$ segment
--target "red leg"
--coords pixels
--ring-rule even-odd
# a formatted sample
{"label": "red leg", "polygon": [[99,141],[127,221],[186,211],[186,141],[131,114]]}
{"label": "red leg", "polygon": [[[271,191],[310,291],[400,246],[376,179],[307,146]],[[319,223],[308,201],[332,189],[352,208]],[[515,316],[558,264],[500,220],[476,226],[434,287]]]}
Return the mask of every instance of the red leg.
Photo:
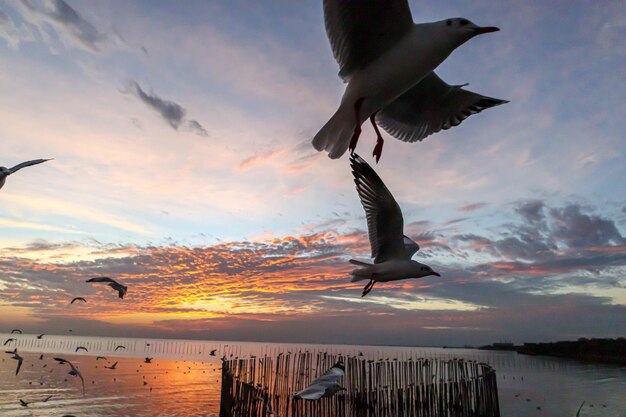
{"label": "red leg", "polygon": [[376,112],[370,116],[370,120],[375,131],[377,136],[377,142],[373,152],[373,155],[376,159],[376,163],[378,163],[381,156],[383,147],[384,141],[375,120],[375,118],[378,112]]}
{"label": "red leg", "polygon": [[356,121],[354,132],[350,142],[349,149],[351,154],[353,153],[356,147],[359,137],[361,133],[361,125],[362,123],[359,116],[360,109],[363,102],[364,98],[359,98],[355,103],[354,107],[355,113],[355,123]]}
{"label": "red leg", "polygon": [[362,297],[366,296],[372,290],[374,285],[376,281],[372,280],[370,280],[370,281],[365,287],[362,294]]}

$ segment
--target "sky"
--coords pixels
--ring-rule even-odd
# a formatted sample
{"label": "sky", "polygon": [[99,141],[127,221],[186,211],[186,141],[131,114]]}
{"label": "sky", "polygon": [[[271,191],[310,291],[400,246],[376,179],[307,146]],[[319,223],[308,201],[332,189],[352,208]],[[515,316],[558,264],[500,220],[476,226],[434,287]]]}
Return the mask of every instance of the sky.
{"label": "sky", "polygon": [[[376,286],[370,295],[361,299],[362,283],[349,283],[350,258],[369,260],[365,216],[354,187],[347,157],[335,161],[314,150],[309,141],[336,109],[344,89],[324,29],[321,1],[62,1],[0,1],[0,164],[9,167],[36,157],[55,160],[13,174],[0,192],[0,329],[23,328],[24,332],[74,334],[298,342],[417,345],[477,345],[500,341],[524,342],[626,335],[626,139],[626,9],[621,1],[410,1],[414,20],[419,23],[463,15],[480,25],[501,27],[501,32],[477,37],[455,51],[436,72],[450,84],[470,83],[470,90],[511,102],[468,118],[459,126],[410,145],[388,137],[378,166],[370,156],[376,140],[372,128],[365,125],[357,151],[374,167],[404,210],[405,232],[422,246],[414,259],[429,265],[443,276]],[[85,284],[87,277],[109,275],[130,287],[123,301],[107,286]],[[68,305],[73,296],[85,296],[87,305]]]}

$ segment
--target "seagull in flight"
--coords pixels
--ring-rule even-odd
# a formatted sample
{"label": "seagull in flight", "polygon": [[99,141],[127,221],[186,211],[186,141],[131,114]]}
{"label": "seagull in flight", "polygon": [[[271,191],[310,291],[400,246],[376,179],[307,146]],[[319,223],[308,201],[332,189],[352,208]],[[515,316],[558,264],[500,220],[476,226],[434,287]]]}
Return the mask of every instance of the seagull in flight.
{"label": "seagull in flight", "polygon": [[336,393],[346,389],[340,385],[340,379],[344,376],[345,368],[343,362],[339,361],[320,377],[314,380],[309,386],[293,395],[296,398],[307,400],[317,400],[324,397],[331,397]]}
{"label": "seagull in flight", "polygon": [[394,137],[407,142],[421,141],[430,134],[456,126],[471,115],[506,102],[467,91],[460,86],[449,86],[433,72],[456,48],[478,35],[498,31],[497,27],[481,27],[464,18],[451,18],[435,22],[414,24],[407,0],[324,0],[323,5],[326,31],[335,57],[340,67],[339,75],[347,85],[338,110],[311,141],[317,151],[327,151],[332,159],[340,158],[347,150],[354,151],[361,132],[361,124],[369,118],[377,136],[377,142],[373,154],[377,163],[382,153],[383,141],[378,125]]}
{"label": "seagull in flight", "polygon": [[420,249],[418,244],[403,234],[403,217],[399,206],[390,192],[375,171],[357,154],[351,154],[350,161],[355,184],[362,204],[366,213],[373,264],[350,259],[351,264],[361,267],[351,271],[352,282],[364,280],[369,280],[362,293],[362,297],[366,296],[372,289],[376,282],[387,282],[413,278],[420,278],[432,275],[441,276],[428,266],[411,259],[414,254]]}
{"label": "seagull in flight", "polygon": [[77,376],[81,379],[83,394],[83,396],[85,392],[84,387],[84,380],[82,375],[74,365],[69,361],[62,358],[56,358],[55,356],[54,360],[58,362],[60,364],[67,364],[69,365],[71,369],[69,373],[68,374],[72,376]]}
{"label": "seagull in flight", "polygon": [[154,358],[146,357],[144,361],[144,363],[148,364],[151,363],[152,363],[152,359]]}
{"label": "seagull in flight", "polygon": [[122,285],[116,281],[108,277],[96,277],[88,280],[85,282],[92,283],[90,282],[101,283],[107,283],[112,288],[117,291],[120,299],[123,299],[125,294],[127,293],[127,287]]}
{"label": "seagull in flight", "polygon": [[14,355],[10,358],[16,360],[17,360],[17,366],[16,370],[15,375],[19,375],[18,374],[21,368],[24,358],[20,355],[18,354],[17,349],[17,348],[13,351],[6,351],[5,353],[11,354]]}
{"label": "seagull in flight", "polygon": [[87,348],[82,346],[78,346],[77,348],[76,346],[75,353],[79,351],[79,350],[83,350],[87,352],[88,352],[88,349]]}
{"label": "seagull in flight", "polygon": [[113,350],[116,351],[120,349],[126,349],[126,347],[121,345],[119,345]]}
{"label": "seagull in flight", "polygon": [[22,334],[22,330],[18,329],[13,329],[11,332],[11,334],[16,334],[14,333],[21,334]]}
{"label": "seagull in flight", "polygon": [[52,159],[37,159],[35,160],[27,161],[19,164],[9,169],[5,167],[0,167],[0,189],[2,189],[5,184],[6,180],[8,176],[13,174],[23,168],[39,164],[50,160]]}
{"label": "seagull in flight", "polygon": [[100,359],[105,360],[107,359],[107,358],[103,356],[98,356],[97,355],[96,360],[102,360]]}
{"label": "seagull in flight", "polygon": [[85,303],[87,302],[85,298],[81,297],[76,297],[71,300],[70,304],[73,304],[77,301],[81,301]]}
{"label": "seagull in flight", "polygon": [[213,349],[212,351],[211,349],[210,356],[216,356],[216,353],[217,349]]}
{"label": "seagull in flight", "polygon": [[9,343],[13,341],[17,341],[16,340],[15,338],[9,338],[4,342],[3,346],[5,346]]}
{"label": "seagull in flight", "polygon": [[115,362],[113,365],[109,366],[104,366],[104,368],[108,369],[115,370],[118,363],[119,362]]}
{"label": "seagull in flight", "polygon": [[38,339],[42,339],[42,337],[46,334],[39,334],[41,335],[37,335],[36,338]]}

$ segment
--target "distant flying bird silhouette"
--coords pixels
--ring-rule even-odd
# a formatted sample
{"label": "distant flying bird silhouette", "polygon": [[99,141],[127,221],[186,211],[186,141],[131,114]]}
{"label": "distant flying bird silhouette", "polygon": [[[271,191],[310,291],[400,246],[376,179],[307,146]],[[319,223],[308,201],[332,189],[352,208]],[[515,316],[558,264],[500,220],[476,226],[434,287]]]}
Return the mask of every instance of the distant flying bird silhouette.
{"label": "distant flying bird silhouette", "polygon": [[0,189],[2,189],[5,184],[6,180],[8,176],[13,174],[23,168],[39,164],[50,160],[52,159],[36,159],[38,160],[33,160],[21,163],[9,169],[5,167],[0,167]]}
{"label": "distant flying bird silhouette", "polygon": [[336,393],[346,389],[340,385],[340,379],[344,376],[345,368],[343,362],[339,361],[325,373],[320,377],[314,380],[309,386],[293,395],[296,398],[307,400],[317,400],[324,397],[331,397]]}
{"label": "distant flying bird silhouette", "polygon": [[152,363],[152,359],[154,358],[146,357],[144,361],[144,363]]}
{"label": "distant flying bird silhouette", "polygon": [[39,358],[39,360],[43,360],[44,355],[42,353]]}
{"label": "distant flying bird silhouette", "polygon": [[14,355],[10,358],[17,361],[17,366],[16,370],[15,375],[19,375],[18,374],[21,368],[24,358],[20,355],[18,354],[17,349],[17,348],[13,350],[15,351],[9,351],[5,352],[5,353]]}
{"label": "distant flying bird silhouette", "polygon": [[71,369],[69,373],[68,374],[72,376],[77,376],[80,378],[82,386],[83,396],[85,392],[84,389],[84,380],[82,375],[74,365],[69,361],[62,358],[60,358],[54,357],[56,358],[52,358],[60,364],[67,364],[69,365]]}
{"label": "distant flying bird silhouette", "polygon": [[369,283],[365,286],[362,297],[369,293],[376,282],[387,282],[415,278],[419,278],[431,275],[441,276],[428,266],[412,260],[412,256],[419,250],[419,245],[403,234],[403,218],[401,210],[391,193],[373,169],[357,154],[352,154],[350,160],[355,183],[362,204],[366,213],[371,251],[371,255],[374,260],[373,264],[350,259],[350,263],[361,267],[352,271],[352,282],[369,279]]}
{"label": "distant flying bird silhouette", "polygon": [[100,359],[105,360],[108,358],[102,356],[98,356],[97,355],[96,360],[102,360]]}
{"label": "distant flying bird silhouette", "polygon": [[46,334],[41,334],[36,337],[38,339],[42,339],[42,337]]}
{"label": "distant flying bird silhouette", "polygon": [[107,369],[115,370],[118,363],[119,362],[115,362],[113,365],[109,366],[103,366]]}
{"label": "distant flying bird silhouette", "polygon": [[384,142],[377,123],[391,135],[403,141],[415,142],[431,134],[457,125],[470,115],[505,102],[476,94],[445,83],[433,72],[455,49],[477,35],[498,31],[497,27],[481,27],[463,18],[453,18],[431,23],[414,24],[407,0],[324,0],[323,5],[326,30],[335,57],[340,67],[339,75],[347,84],[338,110],[313,139],[313,146],[319,151],[326,150],[333,159],[341,157],[347,150],[354,151],[361,132],[361,124],[369,118],[377,134],[377,143],[372,154],[378,163]]}
{"label": "distant flying bird silhouette", "polygon": [[88,352],[88,349],[87,348],[82,346],[78,346],[77,348],[76,346],[75,352],[78,352],[79,350],[83,350],[87,352]]}
{"label": "distant flying bird silhouette", "polygon": [[13,329],[11,332],[11,334],[18,333],[18,334],[22,334],[22,330],[18,329]]}
{"label": "distant flying bird silhouette", "polygon": [[125,294],[127,293],[127,287],[122,285],[116,281],[108,277],[96,277],[88,280],[85,282],[92,283],[92,282],[99,283],[108,283],[109,286],[118,292],[119,298],[123,299]]}
{"label": "distant flying bird silhouette", "polygon": [[211,349],[210,356],[216,356],[216,353],[217,349],[213,349],[212,351]]}
{"label": "distant flying bird silhouette", "polygon": [[[21,399],[20,400],[20,405],[24,407],[28,407],[28,405],[34,403],[33,401],[29,402],[26,402]],[[38,402],[47,402],[53,397],[52,395]]]}
{"label": "distant flying bird silhouette", "polygon": [[9,343],[13,341],[15,341],[17,340],[13,338],[9,338],[4,342],[3,346],[5,346]]}
{"label": "distant flying bird silhouette", "polygon": [[126,349],[126,347],[121,345],[119,345],[113,350],[116,351],[120,349]]}
{"label": "distant flying bird silhouette", "polygon": [[86,303],[87,302],[85,298],[81,297],[76,297],[71,300],[70,304],[74,304],[74,302],[78,301],[82,301]]}

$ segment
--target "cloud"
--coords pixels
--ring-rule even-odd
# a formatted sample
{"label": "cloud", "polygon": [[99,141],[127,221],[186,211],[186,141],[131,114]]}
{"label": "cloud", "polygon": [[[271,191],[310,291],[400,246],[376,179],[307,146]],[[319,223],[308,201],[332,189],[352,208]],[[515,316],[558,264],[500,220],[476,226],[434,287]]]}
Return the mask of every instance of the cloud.
{"label": "cloud", "polygon": [[466,213],[473,212],[481,209],[487,206],[488,204],[484,202],[480,202],[476,203],[466,204],[457,208],[458,211]]}
{"label": "cloud", "polygon": [[[146,105],[157,112],[174,130],[178,130],[185,122],[186,116],[186,109],[179,104],[172,101],[163,99],[154,93],[146,93],[136,81],[131,80],[126,91],[136,96]],[[189,130],[203,137],[209,136],[206,130],[197,120],[188,120],[186,126]]]}
{"label": "cloud", "polygon": [[[570,249],[562,243],[584,218],[604,220],[590,222],[588,227],[605,230],[611,220],[572,209],[576,205],[554,208],[542,204],[547,226],[539,244],[550,247],[544,253],[528,240],[526,227],[539,218],[523,203],[514,207],[520,223],[501,225],[502,239],[475,235],[447,235],[445,231],[422,231],[417,238],[423,249],[415,256],[424,258],[442,274],[442,279],[407,280],[378,286],[369,298],[360,298],[360,286],[349,281],[349,257],[366,257],[370,250],[364,230],[340,232],[335,229],[344,225],[340,218],[303,228],[302,234],[225,242],[197,247],[170,245],[161,246],[103,245],[93,241],[79,261],[67,254],[77,242],[65,245],[46,241],[34,242],[22,248],[9,248],[0,252],[0,294],[14,308],[25,308],[52,321],[61,317],[67,323],[95,320],[106,324],[107,333],[116,334],[153,329],[154,334],[185,337],[214,337],[245,340],[319,341],[319,337],[338,343],[415,343],[444,344],[485,343],[505,337],[522,340],[612,334],[624,325],[626,306],[623,275],[626,270],[626,245],[618,245],[604,232],[591,233],[585,245]],[[85,285],[84,278],[94,275],[111,275],[129,287],[127,298],[121,303],[107,287]],[[79,293],[89,299],[90,309],[73,310],[70,317],[65,307],[68,298]],[[364,309],[368,311],[368,335],[350,330]],[[553,217],[568,212],[576,213],[567,217],[568,233],[561,237],[563,225],[553,226]],[[28,255],[42,251],[58,252],[53,262]],[[417,221],[414,232],[433,224]],[[332,323],[333,330],[320,330],[321,323]],[[491,259],[467,262],[486,253]],[[466,329],[476,329],[479,333],[468,335]],[[37,323],[39,329],[49,324]]]}
{"label": "cloud", "polygon": [[577,205],[569,205],[561,209],[557,208],[550,211],[551,217],[554,224],[554,229],[553,234],[555,239],[558,239],[570,248],[583,248],[589,246],[604,246],[613,244],[618,245],[626,244],[626,239],[621,235],[613,221],[594,215],[585,214],[581,212],[581,207]]}
{"label": "cloud", "polygon": [[59,40],[66,45],[71,45],[92,52],[101,52],[106,44],[114,40],[113,36],[97,29],[95,25],[87,20],[66,2],[62,0],[37,1],[23,0],[19,3],[15,3],[16,10],[27,25],[23,28],[22,33],[26,36],[21,36],[20,40],[29,41],[34,39],[27,29],[29,24],[39,38],[50,46],[55,42],[48,34],[48,29],[53,29]]}
{"label": "cloud", "polygon": [[207,131],[198,121],[194,120],[189,120],[187,124],[188,129],[193,132],[197,133],[199,136],[208,137],[208,133]]}

